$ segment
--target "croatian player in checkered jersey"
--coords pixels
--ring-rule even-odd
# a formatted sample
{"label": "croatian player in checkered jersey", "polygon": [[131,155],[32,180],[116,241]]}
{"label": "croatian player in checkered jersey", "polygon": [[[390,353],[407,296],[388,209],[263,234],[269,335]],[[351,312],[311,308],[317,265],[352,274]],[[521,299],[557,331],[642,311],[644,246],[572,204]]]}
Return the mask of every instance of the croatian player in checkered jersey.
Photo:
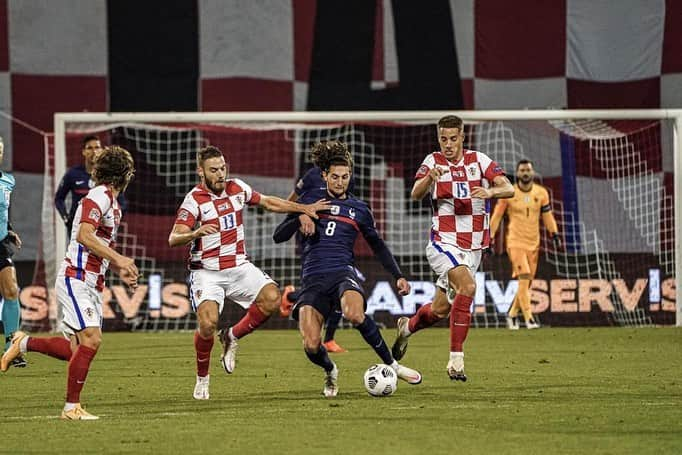
{"label": "croatian player in checkered jersey", "polygon": [[2,358],[1,365],[4,371],[8,362],[22,353],[29,351],[39,352],[68,362],[67,400],[60,418],[68,420],[95,420],[99,418],[87,412],[80,406],[80,394],[87,377],[89,369],[101,343],[102,335],[102,294],[108,265],[118,272],[123,282],[132,288],[136,288],[139,274],[133,258],[123,256],[113,249],[121,217],[117,196],[124,191],[134,174],[134,163],[130,154],[121,147],[110,146],[96,154],[92,176],[96,184],[80,202],[75,214],[69,246],[55,283],[57,300],[63,312],[60,328],[67,337],[38,338],[30,337],[22,332],[16,332],[10,348]]}
{"label": "croatian player in checkered jersey", "polygon": [[[480,264],[482,250],[489,246],[490,240],[487,198],[508,198],[514,195],[513,187],[498,164],[483,153],[463,148],[464,135],[462,119],[449,114],[438,121],[438,136],[440,151],[427,155],[415,176],[416,180],[411,193],[413,199],[421,201],[429,192],[433,209],[432,226],[426,250],[427,259],[437,277],[435,298],[431,304],[423,305],[413,317],[399,317],[396,339],[392,350],[395,357],[401,360],[407,348],[408,337],[417,331],[430,326],[450,315],[450,357],[446,368],[450,379],[465,381],[463,345],[467,336],[471,318],[470,308],[476,289],[474,275]],[[447,297],[447,288],[453,289],[456,295],[451,306]]]}
{"label": "croatian player in checkered jersey", "polygon": [[267,210],[282,213],[304,213],[316,219],[316,211],[325,209],[328,204],[323,201],[305,205],[258,193],[240,179],[228,179],[228,167],[221,151],[217,147],[209,146],[197,151],[197,172],[201,180],[186,196],[178,211],[174,226],[168,240],[171,247],[191,244],[189,261],[190,277],[190,299],[193,310],[197,313],[198,327],[194,337],[197,367],[197,378],[193,395],[196,400],[209,400],[209,372],[210,356],[219,319],[226,297],[248,310],[245,315],[237,324],[221,332],[223,347],[221,363],[227,374],[233,373],[238,345],[237,340],[247,335],[263,324],[272,314],[279,310],[280,294],[277,284],[265,273],[249,262],[246,252],[242,213],[247,205],[257,205]]}
{"label": "croatian player in checkered jersey", "polygon": [[[354,265],[354,245],[359,233],[363,236],[386,270],[393,276],[400,294],[407,295],[410,291],[410,285],[403,275],[393,255],[377,231],[372,213],[367,204],[346,193],[351,177],[351,162],[346,144],[336,141],[328,141],[322,147],[326,157],[320,164],[331,206],[329,212],[321,213],[313,234],[304,238],[302,258],[302,288],[293,312],[294,319],[298,321],[306,355],[310,361],[325,370],[324,397],[335,397],[338,392],[338,367],[331,360],[321,340],[321,327],[330,314],[340,307],[344,315],[360,333],[367,344],[371,346],[384,363],[392,367],[399,378],[411,384],[419,384],[423,379],[419,372],[399,364],[392,356],[374,321],[366,315],[366,296],[360,284]],[[273,237],[276,243],[285,242],[294,235],[300,226],[300,217],[289,215],[278,227]],[[302,201],[314,201],[315,195],[302,196]]]}

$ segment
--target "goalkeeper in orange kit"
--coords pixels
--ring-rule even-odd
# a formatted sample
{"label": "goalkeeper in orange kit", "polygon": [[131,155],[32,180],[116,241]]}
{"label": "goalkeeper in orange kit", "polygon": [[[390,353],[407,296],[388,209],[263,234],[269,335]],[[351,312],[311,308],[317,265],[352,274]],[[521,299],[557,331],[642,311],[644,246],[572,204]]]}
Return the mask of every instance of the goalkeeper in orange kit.
{"label": "goalkeeper in orange kit", "polygon": [[556,248],[560,248],[561,242],[556,221],[551,211],[549,194],[546,188],[534,182],[535,173],[532,162],[528,160],[520,160],[516,167],[516,179],[514,198],[497,200],[491,222],[491,239],[495,235],[502,219],[506,212],[508,219],[508,224],[506,238],[506,247],[511,263],[513,272],[512,276],[518,278],[519,283],[518,290],[511,307],[508,312],[507,325],[509,329],[518,330],[519,326],[517,316],[520,308],[528,329],[540,328],[532,314],[530,302],[530,284],[536,272],[539,255],[540,239],[539,223],[541,215],[544,224]]}

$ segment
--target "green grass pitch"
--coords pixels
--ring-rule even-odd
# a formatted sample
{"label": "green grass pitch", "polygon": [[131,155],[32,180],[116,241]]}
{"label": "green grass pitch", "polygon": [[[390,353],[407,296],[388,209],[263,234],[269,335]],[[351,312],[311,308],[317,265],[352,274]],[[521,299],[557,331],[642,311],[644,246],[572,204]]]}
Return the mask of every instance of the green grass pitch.
{"label": "green grass pitch", "polygon": [[[471,330],[466,346],[468,383],[452,383],[445,374],[449,335],[445,329],[425,330],[412,338],[404,363],[423,372],[424,382],[414,387],[399,381],[397,393],[387,398],[372,398],[365,392],[362,382],[363,372],[378,359],[354,330],[339,330],[337,340],[351,352],[332,356],[340,368],[340,394],[335,400],[322,397],[323,373],[304,357],[297,331],[258,331],[241,341],[236,372],[228,377],[219,366],[219,342],[214,347],[211,371],[211,400],[199,402],[191,398],[195,379],[192,333],[106,333],[82,396],[84,407],[102,419],[95,422],[64,422],[57,419],[63,403],[67,363],[30,353],[28,369],[12,369],[0,376],[2,411],[0,453],[360,453],[395,454],[480,453],[638,453],[682,453],[682,330],[675,328],[628,329],[616,328],[543,329],[534,331]],[[386,330],[383,337],[392,344],[394,330]]]}

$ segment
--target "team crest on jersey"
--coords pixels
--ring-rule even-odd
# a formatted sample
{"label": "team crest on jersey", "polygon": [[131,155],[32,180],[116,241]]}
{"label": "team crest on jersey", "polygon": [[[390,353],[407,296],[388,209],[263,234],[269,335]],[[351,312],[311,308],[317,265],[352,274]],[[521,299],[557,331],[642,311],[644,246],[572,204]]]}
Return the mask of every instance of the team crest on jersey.
{"label": "team crest on jersey", "polygon": [[530,196],[526,196],[528,195],[524,196],[524,202],[529,203],[530,203]]}
{"label": "team crest on jersey", "polygon": [[351,219],[354,219],[356,215],[355,209],[351,207],[348,212]]}
{"label": "team crest on jersey", "polygon": [[235,197],[237,198],[236,199],[239,205],[243,205],[244,204],[244,200],[243,196],[239,195]]}
{"label": "team crest on jersey", "polygon": [[471,175],[472,177],[477,175],[477,166],[475,165],[470,165],[468,169],[470,177]]}
{"label": "team crest on jersey", "polygon": [[339,215],[340,211],[340,207],[337,205],[332,205],[330,208],[330,213],[333,215]]}
{"label": "team crest on jersey", "polygon": [[195,295],[197,300],[201,298],[202,292],[202,291],[203,290],[199,289],[195,291]]}
{"label": "team crest on jersey", "polygon": [[99,222],[101,216],[99,210],[95,208],[92,208],[89,213],[88,216],[88,218],[96,222]]}
{"label": "team crest on jersey", "polygon": [[85,308],[84,312],[88,318],[93,318],[94,316],[94,311],[92,308],[88,307],[89,308]]}

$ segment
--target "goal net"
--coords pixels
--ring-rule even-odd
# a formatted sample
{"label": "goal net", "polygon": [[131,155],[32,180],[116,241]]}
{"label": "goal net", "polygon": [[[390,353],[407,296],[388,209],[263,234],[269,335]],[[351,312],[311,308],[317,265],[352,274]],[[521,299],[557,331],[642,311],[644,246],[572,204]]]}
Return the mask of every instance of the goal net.
{"label": "goal net", "polygon": [[[129,150],[135,159],[136,175],[126,192],[128,204],[116,242],[125,254],[134,256],[144,278],[134,295],[110,275],[105,296],[105,328],[143,330],[192,329],[196,323],[187,298],[185,248],[168,248],[167,240],[177,209],[185,194],[197,183],[195,152],[210,143],[225,152],[231,177],[239,177],[261,193],[287,198],[299,176],[311,166],[309,150],[313,143],[336,138],[349,144],[354,158],[355,194],[372,206],[379,230],[414,286],[411,294],[401,298],[367,245],[359,241],[355,249],[357,267],[366,278],[369,314],[389,326],[401,314],[412,314],[434,294],[434,278],[424,254],[432,217],[429,202],[409,199],[415,172],[426,154],[438,149],[436,123],[442,112],[407,113],[275,113],[110,114],[56,114],[54,146],[47,146],[42,249],[45,282],[49,291],[65,248],[66,234],[52,207],[52,191],[66,168],[80,161],[79,142],[85,134],[97,134],[104,144],[117,144]],[[532,159],[540,183],[549,189],[563,244],[556,250],[543,231],[541,260],[532,288],[532,306],[538,320],[547,325],[607,325],[634,326],[676,323],[675,277],[680,258],[675,258],[675,152],[679,147],[674,116],[664,112],[631,111],[634,115],[580,111],[463,112],[467,148],[482,151],[501,164],[511,178],[520,159]],[[252,208],[245,212],[246,249],[253,261],[281,285],[299,284],[300,262],[297,243],[273,244],[272,235],[283,215]],[[486,255],[477,274],[477,294],[472,308],[475,327],[501,327],[517,288],[504,249],[504,224],[492,254]],[[228,303],[223,318],[235,320],[242,309]],[[272,327],[293,327],[293,321],[281,318],[268,322]]]}

